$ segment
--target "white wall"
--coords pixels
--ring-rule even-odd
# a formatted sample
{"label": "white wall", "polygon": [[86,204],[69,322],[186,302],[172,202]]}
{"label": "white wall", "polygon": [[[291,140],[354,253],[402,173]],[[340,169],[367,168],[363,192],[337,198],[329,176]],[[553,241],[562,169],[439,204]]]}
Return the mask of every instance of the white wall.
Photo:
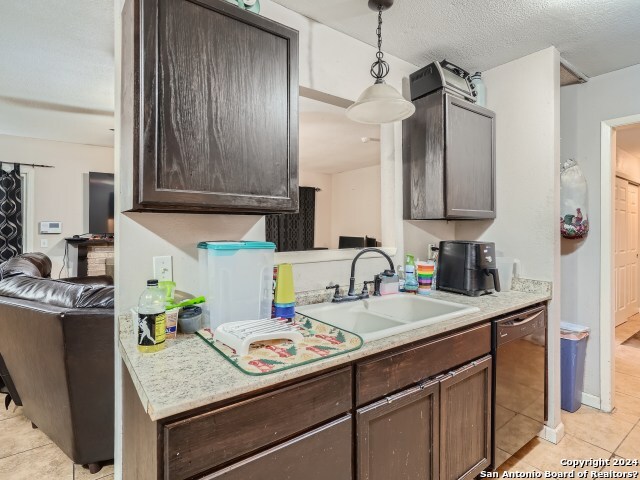
{"label": "white wall", "polygon": [[428,259],[428,245],[433,244],[438,245],[441,240],[452,240],[456,239],[456,221],[446,221],[434,220],[427,221],[421,220],[419,221],[404,221],[403,229],[404,231],[404,246],[406,254],[412,254],[417,259]]}
{"label": "white wall", "polygon": [[640,183],[640,158],[639,158],[620,148],[616,148],[616,173],[620,174],[629,180]]}
{"label": "white wall", "polygon": [[[52,276],[57,278],[62,266],[65,246],[64,237],[87,233],[87,206],[85,200],[88,179],[87,175],[90,171],[110,173],[114,171],[114,148],[61,142],[23,137],[0,135],[0,161],[9,163],[13,162],[51,165],[56,168],[27,168],[34,177],[33,188],[34,212],[33,223],[25,226],[33,232],[33,250],[47,254],[53,260]],[[38,221],[62,221],[63,227],[63,234],[51,235],[39,235],[38,230]],[[48,247],[40,247],[40,239],[48,240]],[[67,276],[64,270],[62,276]]]}
{"label": "white wall", "polygon": [[331,248],[338,248],[339,236],[353,236],[362,237],[367,236],[381,240],[381,167],[377,165],[358,169],[350,170],[332,175],[331,244]]}
{"label": "white wall", "polygon": [[600,319],[600,298],[601,224],[600,208],[601,200],[601,141],[601,121],[637,114],[640,114],[640,95],[636,92],[640,81],[640,64],[593,78],[586,83],[562,88],[561,105],[562,161],[572,157],[577,160],[587,180],[588,188],[590,232],[584,241],[562,240],[562,320],[590,326],[591,333],[587,346],[585,392],[596,397],[600,397],[600,321],[612,322],[611,318]]}
{"label": "white wall", "polygon": [[[175,265],[182,261],[182,267],[174,267],[175,279],[180,287],[193,289],[193,276],[197,270],[196,243],[211,238],[228,239],[263,238],[262,217],[177,214],[173,215],[145,214],[119,215],[117,240],[122,247],[117,247],[120,269],[127,274],[119,275],[117,288],[118,308],[123,310],[134,304],[151,270],[152,256],[157,255],[173,255]],[[374,48],[267,0],[261,3],[262,15],[294,28],[300,32],[300,85],[344,98],[354,99],[373,82],[369,74],[370,65],[375,57]],[[344,261],[303,264],[293,266],[297,291],[322,288],[332,281],[338,281],[343,284],[347,281],[350,261]],[[387,180],[393,185],[400,180],[396,169],[388,164],[398,165],[401,160],[401,144],[396,142],[402,131],[391,128],[381,130],[381,159]],[[390,219],[394,231],[384,232],[380,235],[393,240],[389,245],[398,247],[401,256],[403,237],[401,222],[396,221],[398,195],[390,188],[388,204],[381,215]],[[386,81],[400,90],[403,78],[418,68],[390,55],[385,55],[392,68]],[[383,259],[363,259],[358,274],[358,281],[371,277],[384,266]],[[119,54],[120,17],[116,15],[116,55]],[[132,162],[131,158],[121,158],[122,165]],[[180,230],[180,239],[170,233]],[[123,198],[128,192],[120,191]],[[185,277],[180,272],[189,272]]]}
{"label": "white wall", "polygon": [[[559,52],[551,47],[484,72],[483,76],[487,89],[487,107],[496,112],[496,163],[497,219],[490,221],[457,222],[456,239],[494,241],[497,250],[507,256],[520,259],[523,277],[554,282],[553,299],[549,307],[548,332],[549,358],[549,425],[552,429],[561,425],[559,402],[560,243],[559,224],[560,93]],[[555,439],[552,431],[547,439]]]}
{"label": "white wall", "polygon": [[553,281],[555,238],[558,228],[553,214],[555,206],[554,180],[557,175],[554,136],[558,126],[554,120],[557,90],[554,85],[555,49],[551,48],[533,54],[484,72],[483,76],[487,89],[487,107],[496,112],[496,150],[497,218],[493,221],[458,222],[455,233],[459,239],[478,239],[495,240],[497,249],[507,256],[520,259],[523,277]]}
{"label": "white wall", "polygon": [[299,185],[320,188],[316,195],[315,228],[315,237],[314,246],[337,249],[339,235],[354,236],[369,236],[381,241],[381,172],[380,165],[356,169],[334,174],[325,174],[300,170]]}
{"label": "white wall", "polygon": [[332,179],[331,175],[301,169],[299,172],[299,185],[303,187],[310,187],[319,188],[320,190],[316,192],[315,204],[314,241],[314,247],[318,247],[331,248],[331,240],[332,196]]}

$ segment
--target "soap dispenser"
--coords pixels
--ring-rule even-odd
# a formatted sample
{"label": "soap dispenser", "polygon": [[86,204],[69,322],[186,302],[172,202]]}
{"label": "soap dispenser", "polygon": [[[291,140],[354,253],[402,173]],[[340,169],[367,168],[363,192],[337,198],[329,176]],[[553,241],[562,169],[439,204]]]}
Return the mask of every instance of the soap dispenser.
{"label": "soap dispenser", "polygon": [[407,254],[405,264],[405,282],[404,286],[405,292],[414,294],[417,293],[419,287],[418,282],[416,277],[415,266],[415,260],[413,255]]}

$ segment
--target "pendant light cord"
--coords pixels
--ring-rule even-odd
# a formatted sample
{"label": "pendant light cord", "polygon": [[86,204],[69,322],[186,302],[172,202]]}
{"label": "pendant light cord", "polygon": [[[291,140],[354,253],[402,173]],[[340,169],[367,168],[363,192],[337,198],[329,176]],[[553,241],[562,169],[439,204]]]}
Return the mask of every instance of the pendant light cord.
{"label": "pendant light cord", "polygon": [[376,54],[376,61],[372,65],[370,71],[371,76],[376,79],[376,83],[382,83],[384,78],[386,77],[389,72],[389,64],[383,59],[384,55],[382,51],[382,13],[383,9],[381,4],[378,8],[378,26],[376,32],[378,39],[378,50]]}

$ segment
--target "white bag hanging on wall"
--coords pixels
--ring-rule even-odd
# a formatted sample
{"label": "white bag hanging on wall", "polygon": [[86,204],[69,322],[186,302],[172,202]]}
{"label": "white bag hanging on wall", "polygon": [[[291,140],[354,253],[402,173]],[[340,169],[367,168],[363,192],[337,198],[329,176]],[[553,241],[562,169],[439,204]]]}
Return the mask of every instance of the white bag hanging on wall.
{"label": "white bag hanging on wall", "polygon": [[588,194],[587,181],[575,160],[570,159],[561,166],[561,212],[560,225],[562,237],[570,239],[577,239],[585,237],[589,231],[588,210]]}

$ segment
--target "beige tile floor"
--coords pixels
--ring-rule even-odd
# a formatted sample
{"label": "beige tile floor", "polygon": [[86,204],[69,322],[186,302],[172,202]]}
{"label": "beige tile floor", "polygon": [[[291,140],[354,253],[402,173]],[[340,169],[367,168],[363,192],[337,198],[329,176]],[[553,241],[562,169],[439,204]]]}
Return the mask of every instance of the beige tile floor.
{"label": "beige tile floor", "polygon": [[[90,480],[96,479],[108,480],[113,479],[113,465],[104,466],[97,474],[92,475],[80,465],[76,465],[43,433],[37,429],[33,429],[29,420],[22,415],[21,408],[11,404],[9,411],[4,410],[3,400],[0,404],[0,480]],[[4,399],[4,395],[0,395],[0,400]]]}
{"label": "beige tile floor", "polygon": [[[562,418],[565,425],[566,435],[559,444],[555,445],[540,439],[535,439],[518,452],[501,467],[500,471],[521,472],[548,471],[565,471],[570,469],[559,464],[562,459],[609,458],[640,459],[640,349],[620,344],[640,329],[640,313],[616,329],[616,409],[610,415],[585,406],[572,414],[563,412]],[[113,466],[106,466],[99,473],[92,475],[80,466],[76,465],[52,443],[48,437],[38,430],[31,429],[31,422],[23,416],[20,409],[11,405],[9,413],[0,406],[0,480],[16,480],[45,479],[50,480],[113,479]],[[640,471],[639,467],[616,467],[603,469],[624,472]]]}
{"label": "beige tile floor", "polygon": [[[562,418],[565,428],[565,437],[556,445],[537,438],[532,441],[518,452],[498,470],[502,472],[566,471],[572,469],[561,466],[561,459],[619,459],[640,460],[640,349],[623,345],[623,342],[640,330],[640,314],[633,317],[616,329],[615,390],[615,411],[609,414],[584,406],[572,414],[562,411]],[[629,472],[640,472],[640,466],[619,466],[617,467],[604,467],[602,471]]]}

